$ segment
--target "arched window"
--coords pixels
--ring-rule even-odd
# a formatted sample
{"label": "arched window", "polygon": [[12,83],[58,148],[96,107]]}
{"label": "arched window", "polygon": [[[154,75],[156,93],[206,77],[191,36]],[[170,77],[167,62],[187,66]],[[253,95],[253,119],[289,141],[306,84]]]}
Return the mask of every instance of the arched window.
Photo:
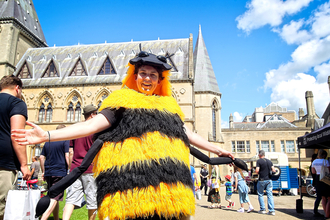
{"label": "arched window", "polygon": [[50,122],[52,118],[52,111],[53,111],[51,103],[49,103],[47,107],[46,116],[46,122]]}
{"label": "arched window", "polygon": [[77,122],[81,121],[81,114],[82,114],[81,110],[81,106],[80,102],[76,102],[78,103],[74,106],[74,105],[71,101],[68,106],[67,115],[67,121],[72,122]]}
{"label": "arched window", "polygon": [[44,122],[45,116],[45,107],[43,103],[42,103],[39,110],[39,121],[38,119],[39,123]]}
{"label": "arched window", "polygon": [[76,106],[75,113],[75,121],[77,122],[81,120],[81,106],[79,101]]}
{"label": "arched window", "polygon": [[73,121],[74,117],[74,113],[73,104],[71,101],[68,107],[67,114],[67,121],[71,121],[69,122]]}
{"label": "arched window", "polygon": [[216,131],[217,119],[217,105],[215,101],[212,104],[212,132],[213,140],[216,141],[216,135],[217,129]]}

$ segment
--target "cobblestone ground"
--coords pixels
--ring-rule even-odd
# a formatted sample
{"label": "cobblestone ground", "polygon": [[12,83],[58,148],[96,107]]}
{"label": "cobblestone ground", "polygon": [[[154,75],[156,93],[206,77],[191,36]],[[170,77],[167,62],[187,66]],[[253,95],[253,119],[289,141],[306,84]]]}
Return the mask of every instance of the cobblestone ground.
{"label": "cobblestone ground", "polygon": [[[210,204],[207,200],[207,196],[202,195],[202,200],[196,200],[196,211],[193,220],[204,220],[227,219],[237,220],[256,219],[279,219],[283,220],[288,219],[324,219],[322,218],[315,218],[313,215],[313,210],[314,202],[315,198],[303,196],[303,213],[296,213],[296,200],[300,198],[300,196],[289,196],[291,195],[274,196],[275,210],[275,216],[271,216],[266,214],[258,214],[259,209],[258,196],[253,194],[249,194],[250,200],[255,210],[250,213],[238,213],[237,210],[240,206],[239,201],[239,197],[237,193],[233,194],[232,200],[236,203],[234,209],[230,209],[224,208],[229,204],[224,200],[225,196],[225,187],[220,188],[221,197],[221,201],[222,209],[207,209]],[[318,211],[322,214],[324,214],[321,204]],[[248,208],[248,204],[244,204],[245,212]],[[266,194],[264,197],[266,205],[267,203]]]}

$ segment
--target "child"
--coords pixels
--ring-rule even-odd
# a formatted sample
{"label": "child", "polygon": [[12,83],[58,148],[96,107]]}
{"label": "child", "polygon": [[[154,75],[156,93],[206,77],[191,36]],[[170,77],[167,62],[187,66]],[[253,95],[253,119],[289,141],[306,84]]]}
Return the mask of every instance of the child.
{"label": "child", "polygon": [[219,191],[220,191],[220,185],[219,181],[217,177],[218,177],[218,173],[217,166],[213,165],[214,174],[212,177],[211,182],[212,180],[212,184],[211,186],[212,188],[209,193],[208,198],[208,202],[211,202],[211,204],[208,208],[212,209],[217,208],[221,209],[221,199]]}
{"label": "child", "polygon": [[249,199],[248,194],[249,189],[245,182],[245,178],[241,169],[234,165],[235,184],[235,190],[238,190],[241,207],[238,211],[237,209],[238,212],[244,213],[244,203],[247,203],[249,206],[247,213],[254,211],[254,209]]}
{"label": "child", "polygon": [[225,185],[226,187],[226,193],[225,200],[229,202],[229,206],[228,204],[227,208],[231,208],[234,207],[235,203],[231,201],[232,192],[232,188],[231,177],[230,175],[226,175],[225,177],[226,181]]}

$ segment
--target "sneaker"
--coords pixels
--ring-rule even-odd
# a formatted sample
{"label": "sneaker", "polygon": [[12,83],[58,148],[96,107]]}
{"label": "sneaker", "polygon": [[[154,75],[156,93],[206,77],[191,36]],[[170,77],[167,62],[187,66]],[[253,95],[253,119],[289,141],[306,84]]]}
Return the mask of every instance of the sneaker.
{"label": "sneaker", "polygon": [[274,210],[273,212],[270,211],[266,214],[271,215],[275,215],[275,214]]}
{"label": "sneaker", "polygon": [[231,205],[233,208],[235,206],[235,202],[232,202]]}
{"label": "sneaker", "polygon": [[246,212],[249,213],[255,210],[254,209],[253,207],[249,207],[248,211]]}
{"label": "sneaker", "polygon": [[230,209],[233,207],[229,205],[225,208]]}
{"label": "sneaker", "polygon": [[265,210],[261,210],[257,212],[260,214],[266,214],[266,211]]}
{"label": "sneaker", "polygon": [[239,208],[241,209],[237,210],[237,212],[244,213],[244,209],[243,208]]}

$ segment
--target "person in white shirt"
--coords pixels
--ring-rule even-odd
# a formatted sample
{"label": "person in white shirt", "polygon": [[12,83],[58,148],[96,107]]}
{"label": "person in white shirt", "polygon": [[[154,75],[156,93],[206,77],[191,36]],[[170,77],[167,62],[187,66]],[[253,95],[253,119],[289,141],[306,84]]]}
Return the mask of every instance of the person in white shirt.
{"label": "person in white shirt", "polygon": [[317,175],[315,179],[316,181],[315,186],[316,184],[316,191],[318,196],[321,195],[322,197],[322,206],[325,213],[325,218],[330,218],[330,186],[320,180],[320,175],[322,170],[322,166],[325,166],[328,173],[330,172],[330,167],[329,162],[330,161],[326,160],[327,156],[327,152],[323,149],[319,149],[318,151],[318,155],[317,159],[314,160],[312,164],[312,173]]}

